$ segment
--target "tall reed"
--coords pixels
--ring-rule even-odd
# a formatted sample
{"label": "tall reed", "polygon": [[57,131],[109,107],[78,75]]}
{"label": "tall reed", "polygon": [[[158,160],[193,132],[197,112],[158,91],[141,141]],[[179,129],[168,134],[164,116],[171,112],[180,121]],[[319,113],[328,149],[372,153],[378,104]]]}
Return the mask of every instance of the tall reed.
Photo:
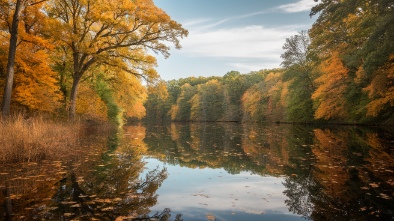
{"label": "tall reed", "polygon": [[43,117],[31,117],[25,120],[24,115],[20,114],[6,119],[0,119],[0,162],[24,162],[37,161],[53,157],[58,156],[71,150],[74,145],[77,145],[81,128],[81,123],[59,123],[44,119]]}

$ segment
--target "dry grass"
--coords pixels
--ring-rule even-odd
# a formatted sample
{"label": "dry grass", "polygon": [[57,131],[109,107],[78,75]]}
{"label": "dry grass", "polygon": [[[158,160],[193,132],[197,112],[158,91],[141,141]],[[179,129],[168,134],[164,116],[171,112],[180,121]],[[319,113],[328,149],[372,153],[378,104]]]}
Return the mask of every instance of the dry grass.
{"label": "dry grass", "polygon": [[44,120],[43,117],[33,117],[28,119],[24,119],[23,115],[20,114],[5,120],[0,120],[0,162],[29,162],[56,157],[71,150],[73,146],[77,145],[82,127],[80,123],[58,123],[48,120]]}

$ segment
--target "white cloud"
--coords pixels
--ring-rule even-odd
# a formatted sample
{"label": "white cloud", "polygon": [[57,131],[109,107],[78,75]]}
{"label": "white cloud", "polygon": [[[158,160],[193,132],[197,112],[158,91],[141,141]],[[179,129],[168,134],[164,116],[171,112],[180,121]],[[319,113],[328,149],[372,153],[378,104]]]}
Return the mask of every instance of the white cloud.
{"label": "white cloud", "polygon": [[[158,191],[159,197],[159,203],[151,209],[154,211],[159,211],[167,207],[174,211],[184,211],[190,208],[200,212],[208,207],[210,211],[238,211],[253,214],[259,214],[271,211],[276,211],[276,213],[289,214],[288,209],[284,202],[287,197],[282,193],[286,188],[283,186],[284,178],[276,177],[253,175],[247,172],[241,172],[240,174],[230,175],[220,170],[208,169],[202,169],[200,174],[196,171],[186,168],[179,169],[169,166],[167,168],[170,175]],[[177,186],[180,182],[184,182],[188,184]],[[178,170],[178,174],[173,170]]]}
{"label": "white cloud", "polygon": [[273,28],[266,28],[262,26],[247,26],[245,27],[231,28],[214,30],[196,31],[191,31],[188,37],[182,41],[183,48],[181,52],[193,56],[203,56],[210,57],[231,58],[266,59],[271,59],[275,57],[279,57],[282,52],[282,46],[287,38],[293,35],[297,34],[297,27],[289,26]]}
{"label": "white cloud", "polygon": [[182,22],[182,25],[186,27],[187,27],[187,29],[191,27],[196,26],[203,24],[212,20],[211,18],[198,18],[196,19],[187,20],[184,22]]}
{"label": "white cloud", "polygon": [[[239,14],[232,14],[227,17],[216,17],[220,15],[212,15],[212,17],[193,18],[186,20],[182,23],[185,28],[189,30],[189,34],[187,38],[181,40],[182,49],[179,51],[172,51],[172,56],[167,60],[162,59],[159,68],[162,75],[168,75],[168,79],[185,76],[185,74],[199,76],[219,75],[231,70],[236,70],[242,73],[246,73],[263,69],[278,68],[283,60],[279,57],[283,52],[282,46],[285,42],[285,39],[298,33],[298,31],[310,28],[310,21],[306,21],[305,24],[289,25],[281,25],[282,19],[280,19],[270,26],[266,26],[271,22],[258,15],[282,12],[284,19],[290,21],[293,16],[299,16],[291,13],[306,11],[310,10],[316,3],[312,0],[293,0],[294,4],[288,4],[270,8],[258,9],[254,12]],[[174,64],[176,58],[182,61]]]}
{"label": "white cloud", "polygon": [[300,12],[312,10],[310,9],[317,4],[319,4],[318,3],[312,0],[299,0],[298,2],[289,4],[282,5],[277,8],[288,13],[295,13]]}
{"label": "white cloud", "polygon": [[183,24],[187,29],[200,30],[208,29],[213,28],[227,22],[242,19],[259,15],[267,13],[269,11],[260,11],[251,13],[224,18],[222,19],[217,21],[213,21],[213,19],[207,18],[199,18],[183,22]]}
{"label": "white cloud", "polygon": [[228,64],[228,65],[233,68],[230,70],[236,70],[242,73],[248,73],[252,71],[257,71],[263,69],[269,69],[278,68],[281,61],[282,61],[280,57],[276,57],[269,60],[267,59],[258,61],[250,62],[240,62],[236,61]]}

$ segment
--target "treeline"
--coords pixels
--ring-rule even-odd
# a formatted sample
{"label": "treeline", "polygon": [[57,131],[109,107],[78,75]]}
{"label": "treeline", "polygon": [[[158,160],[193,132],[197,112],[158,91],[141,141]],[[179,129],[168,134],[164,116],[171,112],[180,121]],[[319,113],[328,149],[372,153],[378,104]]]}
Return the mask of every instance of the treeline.
{"label": "treeline", "polygon": [[180,49],[179,39],[189,34],[180,24],[173,20],[151,0],[86,1],[78,0],[0,0],[0,89],[3,118],[9,116],[11,112],[45,113],[58,117],[70,118],[81,117],[89,119],[108,120],[119,123],[128,118],[141,118],[146,114],[143,104],[147,96],[147,90],[143,82],[154,82],[160,77],[155,70],[156,59],[148,53],[148,49],[169,57],[169,43]]}
{"label": "treeline", "polygon": [[320,15],[309,31],[303,31],[287,39],[283,46],[284,52],[281,56],[283,60],[280,69],[266,70],[244,74],[232,71],[221,77],[194,77],[157,83],[156,88],[151,90],[145,106],[147,110],[146,120],[151,121],[171,120],[176,121],[258,121],[281,122],[317,122],[361,124],[394,123],[394,2],[390,0],[374,1],[355,0],[347,1],[336,1],[324,0],[311,9],[311,16]]}

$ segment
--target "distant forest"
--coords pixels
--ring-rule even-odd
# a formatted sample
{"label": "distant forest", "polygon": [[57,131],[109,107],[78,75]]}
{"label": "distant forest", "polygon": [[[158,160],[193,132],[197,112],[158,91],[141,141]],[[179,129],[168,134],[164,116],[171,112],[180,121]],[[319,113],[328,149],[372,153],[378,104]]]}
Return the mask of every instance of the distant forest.
{"label": "distant forest", "polygon": [[196,121],[315,122],[371,124],[394,124],[394,0],[351,0],[343,1],[321,0],[311,11],[310,15],[318,18],[309,31],[302,31],[283,42],[282,65],[276,69],[244,73],[230,71],[222,77],[193,77],[163,82],[155,69],[157,63],[155,57],[148,53],[152,50],[168,58],[171,45],[180,49],[180,39],[188,36],[188,31],[154,4],[154,0],[127,1],[115,1],[111,4],[103,4],[99,1],[64,0],[50,1],[0,0],[0,93],[3,118],[18,112],[30,114],[42,113],[46,116],[63,119],[84,119],[122,123],[130,119],[145,119],[152,122],[165,121]]}
{"label": "distant forest", "polygon": [[283,46],[282,63],[280,69],[264,70],[243,74],[236,71],[230,71],[222,77],[193,77],[157,83],[149,89],[147,101],[145,103],[147,121],[230,121],[322,123],[366,124],[394,124],[394,4],[392,0],[370,1],[352,0],[350,1],[323,1],[312,9],[310,16],[319,16],[310,30],[301,32],[287,39]]}

